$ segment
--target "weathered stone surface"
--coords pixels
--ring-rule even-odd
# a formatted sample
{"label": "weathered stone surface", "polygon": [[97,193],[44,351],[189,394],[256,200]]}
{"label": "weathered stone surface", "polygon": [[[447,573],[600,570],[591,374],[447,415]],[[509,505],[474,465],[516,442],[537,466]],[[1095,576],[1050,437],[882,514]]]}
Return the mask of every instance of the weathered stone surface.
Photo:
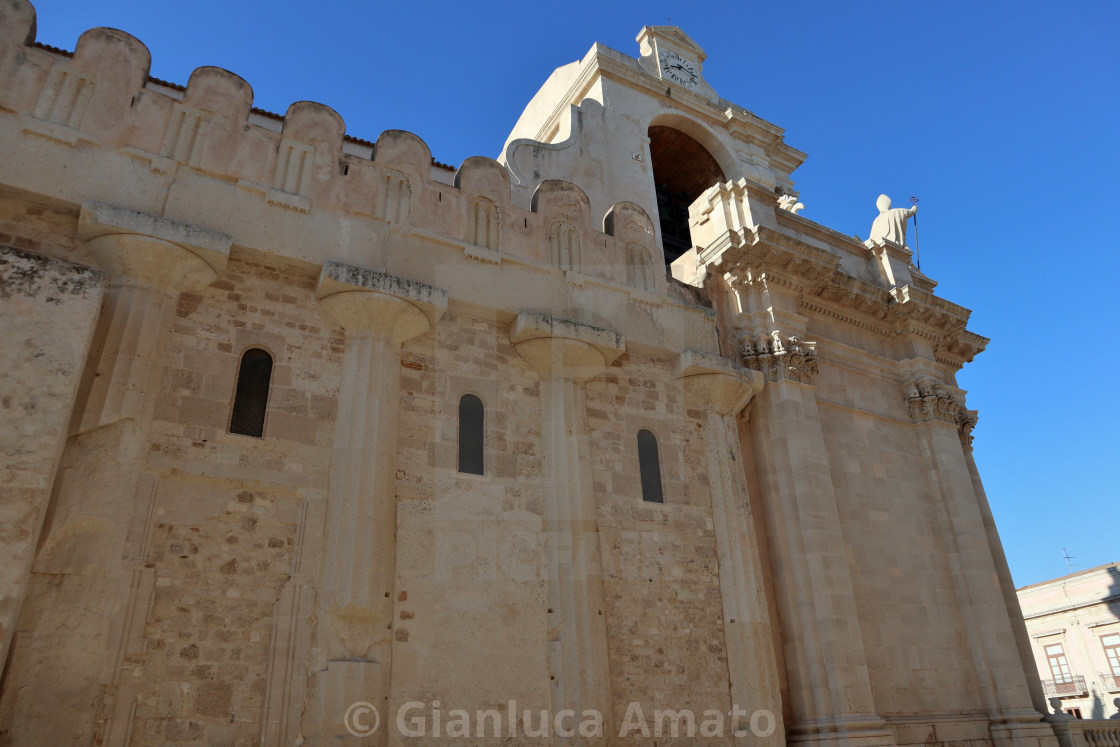
{"label": "weathered stone surface", "polygon": [[0,470],[0,659],[5,660],[26,585],[26,580],[53,484],[104,283],[103,275],[93,268],[15,248],[0,246],[0,326],[6,339],[0,349]]}
{"label": "weathered stone surface", "polygon": [[[559,69],[527,106],[498,159],[469,158],[456,170],[436,165],[419,137],[390,130],[372,144],[345,136],[342,119],[326,105],[297,101],[280,121],[253,110],[250,85],[225,70],[199,68],[183,92],[147,78],[148,52],[126,33],[98,28],[83,35],[73,57],[33,44],[34,10],[23,0],[0,7],[0,341],[0,636],[0,744],[325,744],[351,739],[343,719],[352,702],[379,708],[382,727],[367,744],[403,745],[396,712],[419,701],[430,733],[435,710],[489,711],[508,728],[473,737],[475,744],[528,744],[541,711],[594,710],[604,716],[604,733],[570,738],[588,744],[695,745],[699,736],[656,734],[656,711],[718,712],[723,726],[703,744],[1055,744],[1029,677],[1029,651],[970,449],[975,419],[954,376],[988,341],[967,330],[968,310],[939,298],[900,244],[863,244],[800,216],[791,174],[806,156],[783,142],[781,129],[719,98],[703,77],[704,52],[677,27],[643,28],[638,59],[595,45],[581,62]],[[240,366],[250,348],[271,357],[261,438],[230,432]],[[662,241],[674,216],[659,214],[653,164],[675,160],[690,200],[686,247]],[[463,395],[482,401],[482,474],[458,473]],[[638,432],[656,440],[657,469],[642,469]],[[663,502],[644,500],[643,475],[659,477]],[[619,729],[638,706],[650,731]]]}

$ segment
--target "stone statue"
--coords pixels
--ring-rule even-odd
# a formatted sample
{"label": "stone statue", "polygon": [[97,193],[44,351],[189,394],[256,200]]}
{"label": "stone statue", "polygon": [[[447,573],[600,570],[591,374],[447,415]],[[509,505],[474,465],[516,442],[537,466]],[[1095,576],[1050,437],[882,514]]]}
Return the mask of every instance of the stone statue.
{"label": "stone statue", "polygon": [[869,240],[873,242],[883,239],[905,246],[906,238],[907,220],[917,212],[917,206],[915,205],[908,209],[898,208],[891,209],[891,199],[882,193],[877,199],[876,204],[880,212],[874,221],[870,233]]}

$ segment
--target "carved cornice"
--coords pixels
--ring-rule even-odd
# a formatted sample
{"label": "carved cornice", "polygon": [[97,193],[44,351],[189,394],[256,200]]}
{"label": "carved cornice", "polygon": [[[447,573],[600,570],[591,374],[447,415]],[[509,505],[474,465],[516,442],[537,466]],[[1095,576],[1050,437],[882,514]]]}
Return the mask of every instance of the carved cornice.
{"label": "carved cornice", "polygon": [[831,279],[839,273],[839,257],[766,226],[758,226],[753,229],[727,232],[728,247],[709,265],[714,271],[726,273],[741,282],[749,284],[764,280],[768,283],[785,287],[798,295],[816,295],[829,285]]}
{"label": "carved cornice", "polygon": [[725,234],[729,244],[711,267],[726,273],[733,284],[751,285],[765,282],[770,288],[785,288],[801,308],[882,335],[907,335],[928,339],[938,362],[957,370],[983,350],[989,340],[966,329],[971,312],[966,308],[937,297],[928,291],[912,286],[887,289],[849,274],[840,269],[837,256],[770,228],[759,226],[754,229]]}
{"label": "carved cornice", "polygon": [[968,309],[935,296],[931,293],[912,286],[891,289],[890,293],[895,302],[890,306],[884,320],[895,324],[899,332],[926,338],[933,343],[935,357],[939,362],[958,370],[986,348],[988,339],[967,330],[966,326],[971,314]]}
{"label": "carved cornice", "polygon": [[762,373],[769,382],[788,380],[814,386],[819,369],[814,342],[806,342],[795,336],[783,338],[777,331],[769,335],[761,335],[752,340],[750,335],[744,334],[741,339],[742,357],[745,365]]}
{"label": "carved cornice", "polygon": [[956,335],[943,337],[935,349],[935,359],[939,362],[958,370],[966,363],[970,362],[981,352],[985,349],[989,339],[965,329],[959,331]]}

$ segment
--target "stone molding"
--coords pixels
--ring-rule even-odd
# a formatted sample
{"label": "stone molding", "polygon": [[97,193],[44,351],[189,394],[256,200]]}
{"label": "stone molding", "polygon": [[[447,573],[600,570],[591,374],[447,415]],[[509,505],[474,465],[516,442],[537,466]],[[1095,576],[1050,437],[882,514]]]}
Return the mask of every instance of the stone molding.
{"label": "stone molding", "polygon": [[87,248],[113,284],[134,284],[172,292],[203,286],[216,279],[225,271],[233,236],[210,229],[99,202],[86,202],[82,206],[78,222],[78,237],[86,242]]}
{"label": "stone molding", "polygon": [[796,336],[783,337],[778,331],[768,335],[761,335],[752,343],[750,335],[746,334],[742,336],[742,357],[746,366],[762,373],[767,381],[773,382],[787,380],[813,386],[819,370],[815,346],[816,342],[807,342]]}
{"label": "stone molding", "polygon": [[[824,314],[830,318],[887,336],[903,334],[928,339],[937,362],[959,369],[983,350],[988,340],[965,329],[971,312],[932,294],[933,283],[925,276],[915,277],[910,270],[907,249],[881,242],[864,246],[853,240],[832,249],[821,248],[769,225],[760,224],[757,207],[763,196],[759,186],[743,179],[713,186],[702,198],[708,203],[693,209],[699,260],[711,273],[722,274],[735,289],[757,286],[780,291],[794,299],[799,308]],[[878,283],[856,277],[842,267],[844,253],[875,263],[880,268]]]}

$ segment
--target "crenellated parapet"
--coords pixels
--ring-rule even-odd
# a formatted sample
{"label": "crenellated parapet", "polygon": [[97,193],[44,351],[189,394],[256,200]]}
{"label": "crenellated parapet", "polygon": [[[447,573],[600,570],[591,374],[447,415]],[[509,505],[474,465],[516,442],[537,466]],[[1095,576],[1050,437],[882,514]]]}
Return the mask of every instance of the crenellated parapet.
{"label": "crenellated parapet", "polygon": [[[423,139],[401,130],[387,130],[372,142],[349,136],[343,119],[332,108],[310,101],[294,102],[281,117],[254,108],[251,84],[230,71],[207,66],[195,69],[184,87],[149,77],[149,51],[132,36],[108,28],[83,33],[73,54],[34,42],[35,9],[26,0],[16,0],[0,10],[0,143],[10,156],[0,166],[0,182],[77,207],[95,193],[103,202],[233,235],[236,248],[276,256],[284,263],[319,265],[335,260],[439,284],[476,306],[508,302],[510,313],[535,303],[555,313],[590,293],[614,293],[620,303],[655,309],[650,336],[687,306],[685,330],[710,324],[696,306],[703,294],[682,292],[664,276],[655,220],[644,207],[624,199],[591,200],[584,186],[557,179],[541,180],[531,194],[515,196],[509,167],[487,157],[467,158],[455,171],[436,163]],[[513,267],[523,293],[506,299],[487,294],[474,272],[488,272]],[[435,276],[464,261],[472,270],[445,278]]]}
{"label": "crenellated parapet", "polygon": [[548,228],[549,253],[548,260],[555,266],[565,270],[581,271],[583,259],[583,249],[591,243],[592,237],[585,228],[590,227],[591,217],[590,202],[585,192],[574,184],[558,180],[546,180],[541,183],[533,193],[530,206],[532,212],[550,216]]}

